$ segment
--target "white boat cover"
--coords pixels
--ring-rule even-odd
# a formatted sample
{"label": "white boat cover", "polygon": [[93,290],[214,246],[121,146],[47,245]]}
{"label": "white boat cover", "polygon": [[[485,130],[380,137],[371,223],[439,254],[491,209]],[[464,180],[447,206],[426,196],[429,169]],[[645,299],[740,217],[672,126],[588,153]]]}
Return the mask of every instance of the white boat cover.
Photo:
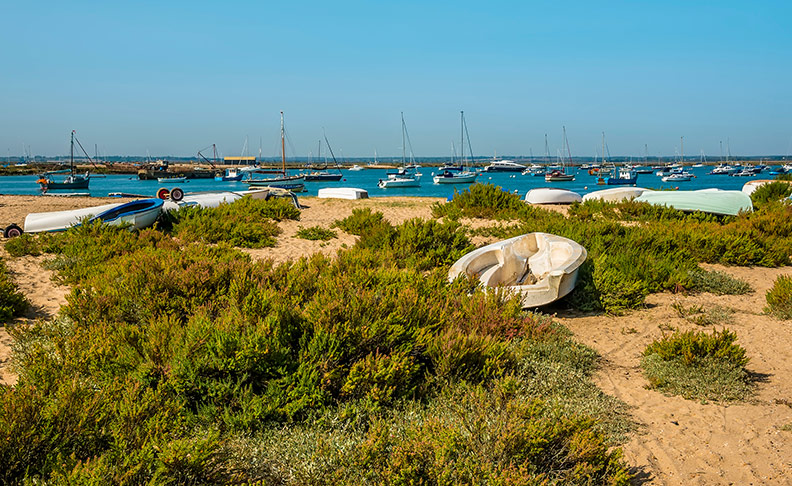
{"label": "white boat cover", "polygon": [[582,196],[575,192],[569,190],[558,188],[537,188],[529,190],[525,197],[525,202],[532,204],[570,204],[574,202],[582,202]]}

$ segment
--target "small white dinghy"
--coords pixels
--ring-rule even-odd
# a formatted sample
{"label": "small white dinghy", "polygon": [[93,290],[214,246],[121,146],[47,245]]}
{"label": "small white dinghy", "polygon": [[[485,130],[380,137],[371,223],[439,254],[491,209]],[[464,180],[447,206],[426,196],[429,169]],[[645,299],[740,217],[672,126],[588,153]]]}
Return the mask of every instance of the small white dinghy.
{"label": "small white dinghy", "polygon": [[618,202],[624,200],[632,200],[648,190],[648,189],[637,187],[615,187],[617,188],[606,189],[592,192],[583,196],[583,201],[596,200],[607,202]]}
{"label": "small white dinghy", "polygon": [[318,190],[318,198],[348,199],[349,200],[364,199],[369,197],[367,191],[363,189],[339,187],[340,188],[324,188]]}
{"label": "small white dinghy", "polygon": [[476,278],[486,287],[503,287],[520,295],[523,308],[539,307],[555,301],[570,293],[576,284],[578,269],[587,257],[587,251],[579,244],[566,238],[545,233],[529,233],[477,249],[458,260],[449,270],[449,282],[464,274]]}
{"label": "small white dinghy", "polygon": [[775,182],[783,182],[788,184],[792,184],[792,181],[767,180],[754,180],[745,183],[742,188],[741,191],[746,194],[750,196],[755,190],[764,185]]}
{"label": "small white dinghy", "polygon": [[574,202],[582,202],[582,196],[575,192],[569,190],[558,188],[537,188],[529,190],[525,197],[525,202],[531,204],[570,204]]}

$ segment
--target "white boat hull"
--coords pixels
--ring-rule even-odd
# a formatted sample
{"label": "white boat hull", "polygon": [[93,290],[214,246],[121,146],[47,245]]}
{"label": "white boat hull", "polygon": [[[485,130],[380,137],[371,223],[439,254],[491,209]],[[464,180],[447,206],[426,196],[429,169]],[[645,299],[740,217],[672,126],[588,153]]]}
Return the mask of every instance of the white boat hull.
{"label": "white boat hull", "polygon": [[434,184],[447,184],[470,183],[474,183],[478,175],[477,173],[471,173],[466,173],[456,174],[452,176],[437,175],[433,177]]}
{"label": "white boat hull", "polygon": [[390,178],[378,181],[378,187],[383,188],[392,188],[415,187],[420,187],[420,182],[418,178]]}
{"label": "white boat hull", "polygon": [[644,192],[648,191],[648,189],[636,187],[615,187],[617,188],[606,189],[597,191],[584,195],[582,201],[597,200],[608,202],[618,202],[624,200],[631,200],[639,196]]}
{"label": "white boat hull", "polygon": [[324,188],[318,190],[318,198],[329,198],[353,200],[368,198],[368,192],[365,190],[357,188]]}
{"label": "white boat hull", "polygon": [[62,231],[79,224],[84,219],[89,219],[99,214],[122,205],[124,203],[113,203],[104,205],[73,210],[38,213],[31,213],[27,215],[24,225],[24,231],[28,233]]}
{"label": "white boat hull", "polygon": [[579,267],[587,258],[587,251],[579,244],[569,239],[545,233],[530,233],[480,248],[464,256],[453,265],[449,272],[449,282],[463,274],[478,279],[481,284],[488,288],[503,288],[520,296],[523,308],[537,307],[551,303],[569,294],[575,287]]}
{"label": "white boat hull", "polygon": [[574,202],[582,202],[582,196],[575,192],[569,190],[558,188],[538,188],[529,190],[525,197],[525,202],[531,204],[570,204]]}

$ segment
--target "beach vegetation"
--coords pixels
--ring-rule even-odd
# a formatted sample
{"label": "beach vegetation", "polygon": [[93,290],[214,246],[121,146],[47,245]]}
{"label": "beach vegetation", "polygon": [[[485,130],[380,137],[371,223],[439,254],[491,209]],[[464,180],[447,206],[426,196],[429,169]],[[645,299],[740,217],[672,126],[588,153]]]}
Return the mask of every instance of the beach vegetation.
{"label": "beach vegetation", "polygon": [[515,297],[477,290],[474,282],[463,279],[448,283],[446,265],[471,247],[463,228],[457,222],[413,220],[394,227],[385,223],[334,258],[317,255],[278,265],[270,261],[255,262],[223,241],[212,245],[155,229],[134,232],[92,223],[37,241],[60,279],[73,287],[58,318],[12,329],[18,384],[0,391],[0,482],[35,481],[70,483],[216,483],[265,481],[286,484],[349,484],[353,482],[454,482],[485,477],[504,482],[566,482],[572,484],[627,484],[630,475],[616,445],[633,426],[621,402],[600,392],[590,380],[597,356],[546,315],[525,312]]}
{"label": "beach vegetation", "polygon": [[0,258],[0,323],[4,323],[9,321],[16,317],[22,316],[29,307],[29,303],[12,280],[4,261]]}
{"label": "beach vegetation", "polygon": [[518,196],[506,193],[491,185],[477,184],[465,192],[457,193],[451,202],[434,205],[433,214],[437,217],[485,217],[510,223],[481,227],[474,232],[479,235],[506,238],[532,232],[544,232],[569,238],[585,247],[589,257],[580,270],[576,287],[566,302],[579,310],[618,313],[642,306],[647,294],[663,291],[707,291],[717,293],[745,293],[751,290],[746,283],[718,272],[702,270],[699,263],[718,263],[726,265],[778,266],[789,264],[792,250],[792,207],[775,205],[738,216],[718,216],[702,213],[686,213],[669,208],[631,201],[615,203],[588,201],[571,205],[567,215],[525,204]]}
{"label": "beach vegetation", "polygon": [[766,293],[766,298],[767,306],[764,308],[766,313],[776,316],[777,318],[787,320],[792,319],[792,275],[779,275],[775,280],[772,287]]}
{"label": "beach vegetation", "polygon": [[352,235],[361,236],[364,231],[375,230],[383,226],[391,226],[385,221],[384,216],[381,212],[375,212],[368,208],[355,208],[350,216],[340,220],[336,220],[332,225]]}
{"label": "beach vegetation", "polygon": [[333,239],[337,237],[335,231],[319,226],[314,226],[306,228],[300,228],[296,233],[296,237],[299,238],[309,240],[317,240],[326,241]]}
{"label": "beach vegetation", "polygon": [[769,203],[781,201],[788,198],[792,193],[792,185],[786,181],[777,180],[773,182],[767,183],[760,186],[750,195],[755,208],[759,208]]}
{"label": "beach vegetation", "polygon": [[736,343],[737,335],[726,328],[710,333],[692,330],[683,332],[679,331],[664,335],[647,346],[642,355],[641,365],[650,387],[669,394],[680,395],[688,399],[725,401],[740,400],[746,398],[752,390],[750,375],[746,368],[748,360],[745,349]]}
{"label": "beach vegetation", "polygon": [[677,300],[670,305],[676,311],[678,316],[687,320],[692,323],[702,326],[706,326],[723,325],[732,323],[734,318],[734,311],[727,307],[716,305],[710,307],[706,307],[702,305],[693,305],[687,306]]}

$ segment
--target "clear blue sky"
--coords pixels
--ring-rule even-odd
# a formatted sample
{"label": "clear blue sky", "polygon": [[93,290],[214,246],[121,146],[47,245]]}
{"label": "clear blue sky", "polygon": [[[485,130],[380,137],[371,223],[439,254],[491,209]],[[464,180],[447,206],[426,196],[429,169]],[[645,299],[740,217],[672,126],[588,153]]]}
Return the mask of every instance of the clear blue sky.
{"label": "clear blue sky", "polygon": [[792,2],[586,1],[438,1],[142,2],[74,2],[5,1],[0,20],[0,156],[19,154],[29,144],[34,154],[49,155],[67,153],[69,131],[74,128],[85,145],[108,155],[144,154],[194,155],[198,149],[216,142],[224,155],[239,155],[246,137],[253,155],[262,139],[264,156],[276,155],[279,141],[279,111],[284,109],[290,142],[297,156],[314,152],[324,126],[335,151],[346,156],[399,155],[402,148],[399,113],[403,110],[416,156],[450,155],[452,139],[459,145],[459,111],[464,109],[475,154],[543,154],[545,132],[553,155],[561,144],[561,127],[566,124],[572,155],[594,155],[604,130],[612,155],[642,154],[645,143],[653,155],[672,155],[679,150],[679,136],[685,136],[685,155],[716,154],[729,137],[732,154],[787,154],[792,142]]}

